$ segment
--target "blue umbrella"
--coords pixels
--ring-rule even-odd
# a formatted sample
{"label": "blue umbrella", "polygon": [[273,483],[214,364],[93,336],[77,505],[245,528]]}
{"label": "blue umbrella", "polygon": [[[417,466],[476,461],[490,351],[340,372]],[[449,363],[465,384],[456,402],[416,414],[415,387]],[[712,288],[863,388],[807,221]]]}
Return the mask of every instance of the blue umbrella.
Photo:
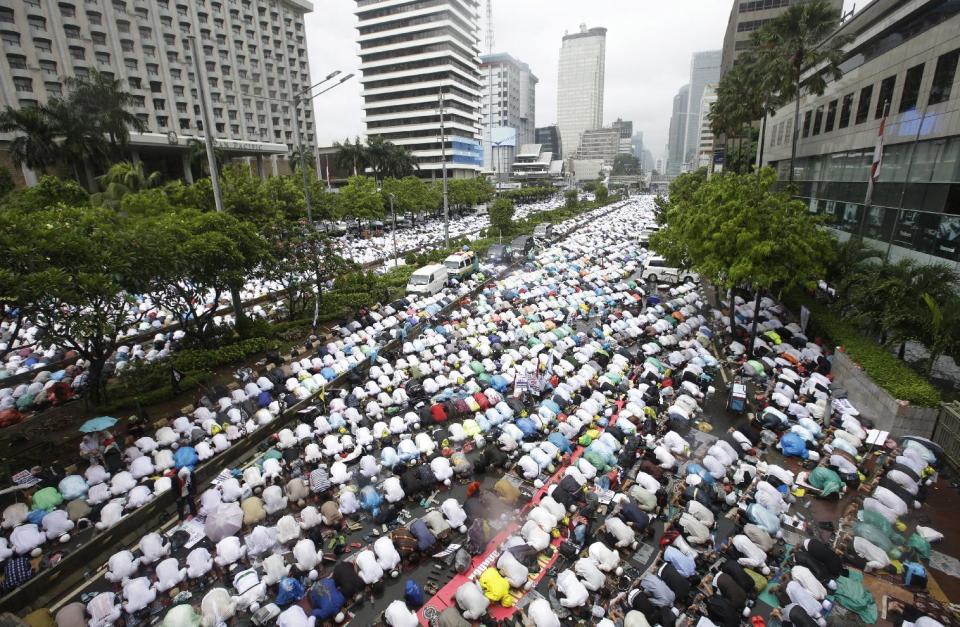
{"label": "blue umbrella", "polygon": [[188,467],[192,469],[198,462],[198,455],[195,449],[190,446],[185,446],[177,449],[174,453],[174,459],[175,465],[178,470],[184,467]]}
{"label": "blue umbrella", "polygon": [[108,416],[100,416],[86,421],[79,429],[80,432],[85,433],[91,433],[103,431],[110,428],[116,424],[117,420],[116,418]]}

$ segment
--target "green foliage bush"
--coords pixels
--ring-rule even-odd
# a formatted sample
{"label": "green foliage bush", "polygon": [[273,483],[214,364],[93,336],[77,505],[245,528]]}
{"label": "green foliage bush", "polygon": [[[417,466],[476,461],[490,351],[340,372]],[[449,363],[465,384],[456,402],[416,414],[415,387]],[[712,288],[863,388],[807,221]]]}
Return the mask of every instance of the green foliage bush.
{"label": "green foliage bush", "polygon": [[[852,360],[860,365],[868,376],[879,386],[896,398],[921,406],[937,406],[941,400],[939,391],[920,375],[873,340],[860,333],[858,329],[821,304],[805,300],[801,302],[811,311],[810,330],[812,335],[828,338],[832,344],[840,347]],[[800,300],[795,296],[793,305],[799,308]]]}

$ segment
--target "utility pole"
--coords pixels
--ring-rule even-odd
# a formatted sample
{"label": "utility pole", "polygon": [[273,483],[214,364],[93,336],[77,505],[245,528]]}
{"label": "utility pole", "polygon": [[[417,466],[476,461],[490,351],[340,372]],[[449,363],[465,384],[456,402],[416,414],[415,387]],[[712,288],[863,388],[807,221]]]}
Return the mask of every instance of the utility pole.
{"label": "utility pole", "polygon": [[293,99],[293,108],[294,124],[295,142],[298,148],[299,154],[300,168],[302,173],[304,197],[308,223],[309,226],[313,226],[312,210],[308,176],[305,167],[304,148],[301,142],[299,115],[298,111],[301,100],[299,95]]}
{"label": "utility pole", "polygon": [[201,100],[201,111],[204,128],[205,142],[211,181],[213,189],[216,211],[223,212],[224,209],[215,154],[215,141],[214,132],[215,128],[211,120],[210,105],[208,100],[207,85],[207,77],[205,64],[201,63],[195,35],[191,35],[190,39],[195,71],[198,94]]}
{"label": "utility pole", "polygon": [[444,222],[444,234],[445,248],[449,248],[449,212],[448,191],[446,161],[445,144],[444,108],[442,87],[438,93],[438,100],[440,115],[440,131],[442,170],[442,189]]}
{"label": "utility pole", "polygon": [[396,235],[397,223],[394,205],[395,195],[391,192],[389,195],[391,213],[393,222],[393,230],[392,234],[393,246],[394,267],[397,267],[397,261],[398,255]]}

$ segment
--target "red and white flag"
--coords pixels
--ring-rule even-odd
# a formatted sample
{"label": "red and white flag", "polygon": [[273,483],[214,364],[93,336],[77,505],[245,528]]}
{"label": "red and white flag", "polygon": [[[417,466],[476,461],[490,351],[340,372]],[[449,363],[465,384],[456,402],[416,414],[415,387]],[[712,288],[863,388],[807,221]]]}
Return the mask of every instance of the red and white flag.
{"label": "red and white flag", "polygon": [[885,105],[884,116],[878,130],[878,134],[873,156],[865,201],[865,206],[871,206],[872,202],[875,185],[878,179],[882,162],[884,143],[885,126],[887,117],[887,110]]}

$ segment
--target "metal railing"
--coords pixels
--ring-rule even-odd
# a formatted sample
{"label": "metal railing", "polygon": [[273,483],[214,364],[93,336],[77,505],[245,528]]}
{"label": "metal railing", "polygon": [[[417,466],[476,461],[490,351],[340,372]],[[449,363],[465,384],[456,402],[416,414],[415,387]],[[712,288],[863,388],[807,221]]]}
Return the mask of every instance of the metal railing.
{"label": "metal railing", "polygon": [[942,447],[944,460],[955,472],[960,472],[960,402],[955,401],[948,403],[943,403],[937,421],[932,438],[933,441]]}

